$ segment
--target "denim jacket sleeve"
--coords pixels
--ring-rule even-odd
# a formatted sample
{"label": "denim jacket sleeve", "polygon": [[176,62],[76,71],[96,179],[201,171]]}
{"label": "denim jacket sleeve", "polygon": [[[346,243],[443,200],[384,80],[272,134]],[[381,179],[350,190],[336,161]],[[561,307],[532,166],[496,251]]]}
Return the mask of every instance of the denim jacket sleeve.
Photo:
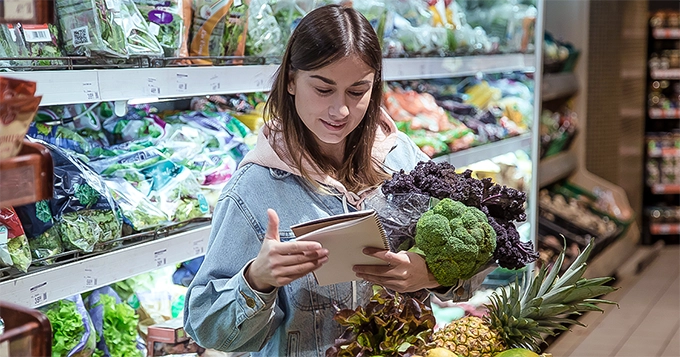
{"label": "denim jacket sleeve", "polygon": [[[237,195],[225,193],[218,203],[213,216],[211,236],[205,260],[187,291],[184,318],[185,331],[202,347],[226,351],[259,351],[280,324],[282,312],[276,307],[277,289],[267,295],[254,291],[245,280],[244,272],[250,261],[256,257],[261,245],[256,222],[242,205]],[[238,249],[244,253],[237,255],[232,253],[234,249]]]}

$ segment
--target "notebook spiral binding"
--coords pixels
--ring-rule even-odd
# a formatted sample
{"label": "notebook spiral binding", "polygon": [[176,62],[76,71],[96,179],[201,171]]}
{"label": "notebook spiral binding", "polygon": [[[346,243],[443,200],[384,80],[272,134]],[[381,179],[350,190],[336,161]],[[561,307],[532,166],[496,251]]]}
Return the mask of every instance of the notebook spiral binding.
{"label": "notebook spiral binding", "polygon": [[384,249],[388,250],[390,249],[389,244],[389,243],[386,232],[383,226],[376,213],[374,213],[373,216],[378,227],[381,235],[384,246]]}

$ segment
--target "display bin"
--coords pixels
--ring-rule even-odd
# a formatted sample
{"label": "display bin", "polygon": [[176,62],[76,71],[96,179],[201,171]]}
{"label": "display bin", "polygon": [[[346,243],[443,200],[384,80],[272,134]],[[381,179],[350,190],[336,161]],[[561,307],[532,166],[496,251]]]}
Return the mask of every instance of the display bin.
{"label": "display bin", "polygon": [[28,308],[5,302],[0,301],[0,357],[12,357],[51,356],[52,335],[50,322],[44,314],[37,310]]}

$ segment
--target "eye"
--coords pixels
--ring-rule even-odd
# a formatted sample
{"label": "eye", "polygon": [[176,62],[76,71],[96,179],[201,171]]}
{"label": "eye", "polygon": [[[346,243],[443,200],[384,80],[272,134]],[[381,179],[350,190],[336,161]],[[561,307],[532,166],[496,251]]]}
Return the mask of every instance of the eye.
{"label": "eye", "polygon": [[351,96],[358,97],[364,96],[363,95],[367,92],[363,91],[352,91],[348,92]]}
{"label": "eye", "polygon": [[332,92],[332,90],[328,89],[315,88],[318,93],[323,94],[328,94]]}

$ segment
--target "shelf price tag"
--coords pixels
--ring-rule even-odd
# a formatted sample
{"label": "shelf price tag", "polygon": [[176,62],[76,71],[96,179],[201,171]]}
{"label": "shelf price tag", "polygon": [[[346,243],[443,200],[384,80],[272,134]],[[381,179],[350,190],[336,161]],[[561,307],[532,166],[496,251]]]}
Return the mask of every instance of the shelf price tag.
{"label": "shelf price tag", "polygon": [[98,279],[92,269],[85,269],[84,275],[85,285],[86,288],[92,288],[98,285]]}
{"label": "shelf price tag", "polygon": [[29,289],[30,296],[30,300],[34,307],[44,305],[48,298],[47,287],[47,282],[44,282],[35,286],[34,286]]}
{"label": "shelf price tag", "polygon": [[213,75],[210,79],[210,86],[212,91],[216,92],[222,89],[221,86],[221,82],[218,75]]}
{"label": "shelf price tag", "polygon": [[167,264],[167,259],[166,255],[167,249],[164,249],[154,252],[154,257],[155,265],[157,268],[163,266]]}
{"label": "shelf price tag", "polygon": [[204,242],[203,239],[198,239],[193,242],[193,250],[195,255],[203,255],[205,252],[205,247],[203,243]]}
{"label": "shelf price tag", "polygon": [[152,97],[156,97],[160,95],[161,93],[161,89],[159,84],[156,78],[151,77],[147,77],[147,84],[145,88],[145,94]]}
{"label": "shelf price tag", "polygon": [[35,17],[34,9],[34,5],[33,0],[4,0],[4,19],[10,19],[14,21],[19,20],[31,20]]}
{"label": "shelf price tag", "polygon": [[176,75],[177,91],[181,93],[187,92],[188,88],[189,75],[185,73],[177,73]]}
{"label": "shelf price tag", "polygon": [[96,101],[100,100],[100,95],[98,86],[95,83],[91,82],[83,82],[83,90],[85,94],[88,101]]}

